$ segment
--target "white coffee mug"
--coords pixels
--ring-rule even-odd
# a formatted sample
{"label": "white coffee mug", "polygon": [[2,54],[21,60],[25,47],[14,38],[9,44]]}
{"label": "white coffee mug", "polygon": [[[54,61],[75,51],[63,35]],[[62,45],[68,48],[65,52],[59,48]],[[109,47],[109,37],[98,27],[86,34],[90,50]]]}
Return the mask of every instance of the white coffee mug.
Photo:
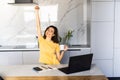
{"label": "white coffee mug", "polygon": [[15,0],[9,0],[8,3],[15,3]]}
{"label": "white coffee mug", "polygon": [[60,50],[64,50],[64,45],[60,45]]}

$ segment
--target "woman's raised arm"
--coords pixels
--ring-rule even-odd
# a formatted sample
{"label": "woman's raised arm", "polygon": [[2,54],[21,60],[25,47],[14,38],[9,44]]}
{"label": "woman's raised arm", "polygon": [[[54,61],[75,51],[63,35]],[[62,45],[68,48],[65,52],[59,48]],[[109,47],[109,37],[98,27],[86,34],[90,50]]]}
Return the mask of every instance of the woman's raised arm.
{"label": "woman's raised arm", "polygon": [[41,27],[39,14],[39,8],[40,10],[39,6],[35,6],[35,12],[36,20],[36,24],[38,37],[39,40],[40,36],[42,36],[41,31]]}

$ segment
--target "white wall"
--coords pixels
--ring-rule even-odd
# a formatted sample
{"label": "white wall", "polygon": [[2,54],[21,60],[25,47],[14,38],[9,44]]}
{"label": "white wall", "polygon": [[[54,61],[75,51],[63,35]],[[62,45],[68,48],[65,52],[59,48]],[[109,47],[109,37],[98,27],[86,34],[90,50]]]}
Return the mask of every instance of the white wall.
{"label": "white wall", "polygon": [[[1,6],[0,13],[0,45],[7,45],[22,44],[28,42],[28,43],[32,42],[31,43],[36,41],[35,36],[34,36],[36,32],[36,30],[34,26],[35,26],[35,20],[30,18],[29,19],[28,21],[25,21],[25,13],[28,11],[24,9],[28,7],[29,6],[16,6],[10,5],[8,4],[8,0],[3,0],[1,1],[0,2],[0,8]],[[31,17],[34,17],[34,15],[30,14]],[[32,12],[34,10],[33,8]]]}
{"label": "white wall", "polygon": [[[19,44],[23,45],[28,44],[37,44],[37,41],[35,37],[36,35],[35,19],[34,10],[34,6],[30,5],[31,6],[25,5],[20,6],[16,5],[10,5],[8,4],[9,0],[1,0],[0,3],[0,38],[0,45],[14,45]],[[58,5],[57,14],[57,20],[56,22],[52,22],[46,21],[48,22],[42,22],[42,28],[45,27],[45,29],[48,25],[52,24],[58,27],[60,36],[66,35],[65,34],[69,29],[75,30],[73,34],[74,35],[71,40],[72,44],[85,44],[87,43],[86,38],[86,28],[85,26],[81,26],[83,23],[83,21],[85,18],[83,14],[83,1],[81,0],[71,0],[73,1],[65,0],[52,0],[46,1],[42,0],[38,0],[37,2],[41,7],[44,6]],[[49,16],[47,15],[46,15],[47,17]],[[42,12],[41,14],[43,14]],[[53,17],[55,17],[54,15]]]}

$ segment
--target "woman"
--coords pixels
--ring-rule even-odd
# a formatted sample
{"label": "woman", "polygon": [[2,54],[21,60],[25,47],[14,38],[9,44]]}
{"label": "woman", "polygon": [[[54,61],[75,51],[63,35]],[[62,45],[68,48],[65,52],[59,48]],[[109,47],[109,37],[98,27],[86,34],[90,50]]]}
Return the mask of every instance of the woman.
{"label": "woman", "polygon": [[49,26],[45,31],[44,36],[42,36],[41,31],[40,21],[39,16],[39,7],[37,6],[35,6],[36,21],[36,23],[38,36],[39,46],[40,44],[39,48],[40,46],[40,57],[39,62],[46,64],[60,64],[60,62],[65,52],[65,50],[66,52],[68,48],[67,47],[66,45],[64,49],[60,54],[60,50],[58,36],[58,31],[56,27],[54,26]]}

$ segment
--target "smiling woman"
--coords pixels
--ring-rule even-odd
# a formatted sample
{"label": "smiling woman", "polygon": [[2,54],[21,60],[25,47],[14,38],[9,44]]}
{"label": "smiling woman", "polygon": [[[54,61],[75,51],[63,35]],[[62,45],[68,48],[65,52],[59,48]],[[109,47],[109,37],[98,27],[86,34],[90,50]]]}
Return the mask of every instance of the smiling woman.
{"label": "smiling woman", "polygon": [[60,49],[58,37],[58,31],[56,27],[52,25],[46,28],[45,33],[44,31],[44,36],[42,36],[41,31],[41,25],[39,15],[39,6],[36,6],[35,9],[36,20],[36,24],[38,36],[39,45],[40,47],[39,46],[40,50],[40,57],[39,61],[40,63],[49,64],[60,64],[60,62],[64,54],[64,53],[67,49],[67,47],[64,48],[64,52],[63,50],[60,54]]}

